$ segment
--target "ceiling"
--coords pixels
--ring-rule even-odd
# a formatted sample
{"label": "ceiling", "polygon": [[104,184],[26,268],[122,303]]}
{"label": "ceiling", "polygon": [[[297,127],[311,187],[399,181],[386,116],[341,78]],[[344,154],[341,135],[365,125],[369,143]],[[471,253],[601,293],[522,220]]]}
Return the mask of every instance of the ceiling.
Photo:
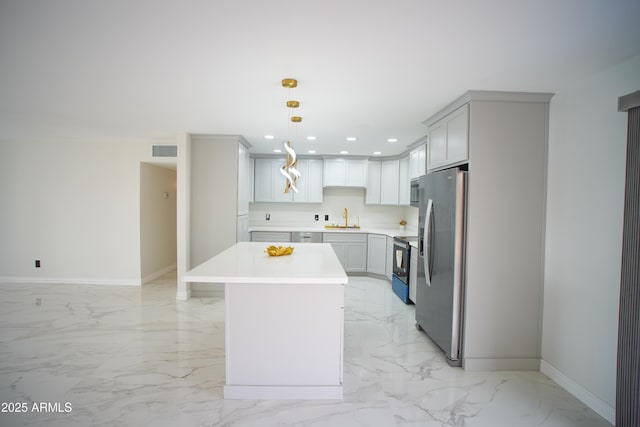
{"label": "ceiling", "polygon": [[[252,145],[254,153],[271,153],[289,137],[299,155],[312,150],[328,156],[345,150],[354,155],[397,155],[427,133],[423,121],[469,89],[556,92],[582,78],[640,54],[640,2],[636,0],[457,0],[343,0],[314,1],[184,0],[42,1],[0,0],[0,140],[61,139],[86,141],[133,140],[174,141],[178,133],[242,134]],[[291,124],[285,103],[289,96],[302,104],[296,113],[304,118],[300,124]],[[297,78],[298,87],[289,91],[281,86],[282,78]]]}

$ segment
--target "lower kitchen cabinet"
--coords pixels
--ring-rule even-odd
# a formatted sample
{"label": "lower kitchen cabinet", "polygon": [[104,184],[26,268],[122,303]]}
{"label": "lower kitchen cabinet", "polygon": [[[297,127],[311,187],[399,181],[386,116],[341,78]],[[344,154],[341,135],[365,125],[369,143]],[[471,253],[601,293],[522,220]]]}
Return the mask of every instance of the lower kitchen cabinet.
{"label": "lower kitchen cabinet", "polygon": [[367,233],[324,233],[322,242],[331,244],[337,256],[346,272],[367,272]]}
{"label": "lower kitchen cabinet", "polygon": [[417,273],[418,267],[418,261],[419,255],[417,247],[411,246],[410,249],[410,255],[409,278],[409,299],[415,303],[416,299],[417,281],[418,277]]}
{"label": "lower kitchen cabinet", "polygon": [[393,237],[386,236],[386,254],[385,273],[386,277],[390,280],[392,280],[393,270],[393,245],[394,241]]}
{"label": "lower kitchen cabinet", "polygon": [[270,243],[283,242],[291,242],[291,232],[260,231],[252,231],[251,234],[251,242],[266,242]]}
{"label": "lower kitchen cabinet", "polygon": [[378,234],[369,234],[368,237],[367,260],[367,272],[382,275],[386,275],[386,265],[387,249],[386,244],[387,236]]}

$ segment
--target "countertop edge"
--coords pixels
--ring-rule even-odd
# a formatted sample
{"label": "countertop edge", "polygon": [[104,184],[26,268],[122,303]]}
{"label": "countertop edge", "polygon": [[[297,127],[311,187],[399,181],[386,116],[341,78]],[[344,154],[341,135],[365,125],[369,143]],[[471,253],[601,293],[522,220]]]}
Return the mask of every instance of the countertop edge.
{"label": "countertop edge", "polygon": [[253,227],[249,227],[249,232],[307,232],[328,233],[363,234],[376,234],[385,235],[389,237],[402,236],[417,236],[418,234],[417,229],[415,230],[411,228],[404,230],[388,228],[363,227],[359,229],[330,229],[310,227],[300,226],[301,227],[289,226],[255,226]]}
{"label": "countertop edge", "polygon": [[348,284],[348,276],[331,278],[302,278],[298,277],[288,278],[274,278],[266,277],[262,278],[250,277],[227,277],[205,276],[183,276],[183,281],[192,283],[241,284],[293,284],[308,285],[325,284],[329,285],[336,284]]}

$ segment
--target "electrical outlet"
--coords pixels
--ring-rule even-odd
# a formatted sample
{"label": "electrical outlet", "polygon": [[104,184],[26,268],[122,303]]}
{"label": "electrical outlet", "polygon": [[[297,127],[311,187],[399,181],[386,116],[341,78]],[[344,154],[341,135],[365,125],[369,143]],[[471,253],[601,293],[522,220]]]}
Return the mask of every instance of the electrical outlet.
{"label": "electrical outlet", "polygon": [[39,260],[35,260],[35,268],[40,268],[41,266],[41,261]]}
{"label": "electrical outlet", "polygon": [[270,214],[268,213],[266,213],[265,218],[266,221],[270,221]]}
{"label": "electrical outlet", "polygon": [[329,216],[330,215],[326,214],[324,216],[324,221],[329,221]]}
{"label": "electrical outlet", "polygon": [[317,221],[319,221],[319,215],[317,214],[314,215],[314,220]]}

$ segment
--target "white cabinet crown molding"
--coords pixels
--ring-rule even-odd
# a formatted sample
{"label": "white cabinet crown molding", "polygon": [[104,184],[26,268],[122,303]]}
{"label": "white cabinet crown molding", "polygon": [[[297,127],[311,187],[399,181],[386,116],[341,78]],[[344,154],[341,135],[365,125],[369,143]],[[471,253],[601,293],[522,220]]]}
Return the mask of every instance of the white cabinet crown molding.
{"label": "white cabinet crown molding", "polygon": [[503,91],[495,91],[469,90],[435,114],[431,116],[422,123],[428,126],[432,125],[440,120],[460,107],[472,101],[532,102],[549,103],[554,93],[515,92]]}

